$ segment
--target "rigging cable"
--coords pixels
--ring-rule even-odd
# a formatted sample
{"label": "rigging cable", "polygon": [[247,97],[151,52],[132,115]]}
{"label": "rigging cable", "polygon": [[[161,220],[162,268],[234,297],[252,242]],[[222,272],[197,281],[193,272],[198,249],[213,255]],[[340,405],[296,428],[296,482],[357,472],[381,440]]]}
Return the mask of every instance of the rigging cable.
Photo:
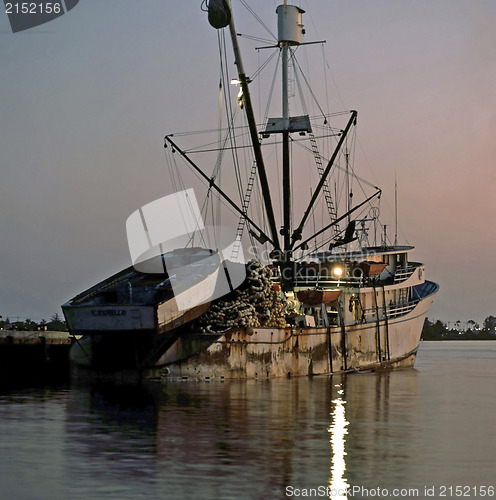
{"label": "rigging cable", "polygon": [[[272,53],[264,62],[261,66],[260,64],[258,68],[253,74],[251,77],[251,81],[254,81],[260,74],[271,61],[274,57],[279,51],[280,50],[276,50],[272,52]],[[258,50],[258,53],[260,53],[260,50]]]}
{"label": "rigging cable", "polygon": [[247,3],[245,0],[241,0],[241,4],[245,7],[259,24],[267,31],[274,41],[277,41],[277,38],[273,33],[261,19],[255,12]]}
{"label": "rigging cable", "polygon": [[224,64],[223,70],[224,90],[226,105],[227,124],[228,128],[227,136],[229,137],[229,141],[231,145],[231,151],[239,197],[241,201],[243,198],[243,189],[241,179],[239,173],[239,159],[237,155],[237,151],[236,136],[234,132],[234,122],[237,112],[237,106],[234,108],[236,112],[232,112],[233,109],[231,94],[227,89],[229,81],[226,43],[224,30],[222,30],[222,47],[221,58],[223,58]]}
{"label": "rigging cable", "polygon": [[[247,193],[244,193],[240,164],[240,160],[238,156],[238,147],[235,131],[236,128],[234,124],[238,106],[233,106],[231,94],[228,90],[228,84],[229,80],[228,75],[227,54],[224,30],[222,30],[222,41],[220,53],[221,61],[224,61],[222,74],[224,81],[224,91],[226,98],[226,112],[228,129],[226,139],[229,138],[231,145],[231,150],[237,187],[244,213],[247,214],[248,207],[251,195],[251,190],[253,183],[251,180],[252,175],[245,172],[248,180]],[[237,234],[237,245],[239,246],[241,239],[242,232],[246,222],[246,218],[242,215],[239,216],[238,231],[241,227],[241,234]],[[255,246],[253,238],[250,233],[249,235],[252,245]],[[244,155],[246,160],[247,151],[243,149]],[[247,161],[244,161],[245,165],[249,165]],[[246,125],[242,128],[246,131]],[[240,248],[234,252],[237,254]],[[225,150],[225,143],[223,148]]]}
{"label": "rigging cable", "polygon": [[325,117],[326,115],[319,103],[313,91],[310,86],[308,81],[303,71],[302,70],[300,65],[297,59],[294,56],[294,60],[302,77],[306,84],[310,94],[311,95],[321,114],[321,115]]}
{"label": "rigging cable", "polygon": [[327,71],[325,71],[325,57],[324,44],[321,44],[322,53],[323,57],[323,61],[324,71],[323,70],[324,76],[324,83],[325,87],[326,103],[327,110],[329,113],[330,107],[329,94],[328,90],[327,75]]}

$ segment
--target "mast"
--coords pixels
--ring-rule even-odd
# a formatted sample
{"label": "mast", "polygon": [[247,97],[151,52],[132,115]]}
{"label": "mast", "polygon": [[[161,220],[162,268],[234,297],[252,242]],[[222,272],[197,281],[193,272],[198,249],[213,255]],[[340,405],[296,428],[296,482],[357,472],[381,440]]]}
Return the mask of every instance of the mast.
{"label": "mast", "polygon": [[291,187],[289,147],[289,118],[288,73],[288,63],[289,41],[285,39],[292,37],[285,34],[287,15],[287,2],[284,0],[284,5],[279,6],[276,11],[278,15],[278,43],[281,48],[282,66],[282,106],[283,130],[282,135],[283,139],[282,154],[283,166],[282,164],[283,184],[283,225],[281,231],[283,238],[284,261],[290,260],[291,211],[292,200],[291,193]]}
{"label": "mast", "polygon": [[[289,108],[288,85],[288,59],[289,43],[286,41],[280,41],[282,52],[282,101],[283,123],[284,129],[282,133],[283,141],[282,149],[283,201],[283,225],[281,231],[283,238],[284,261],[290,260],[290,245],[291,241],[290,239],[292,222],[291,219],[291,207],[292,203],[291,190],[291,176],[290,163],[289,140]],[[287,7],[285,2],[284,7]]]}
{"label": "mast", "polygon": [[275,249],[279,255],[278,260],[288,263],[291,259],[293,249],[295,242],[294,234],[292,242],[292,222],[291,211],[292,203],[291,188],[290,139],[290,133],[299,132],[303,134],[312,132],[308,115],[291,117],[289,111],[288,80],[288,67],[289,47],[302,44],[303,27],[302,20],[303,10],[296,6],[289,6],[285,0],[283,5],[279,5],[276,10],[278,17],[278,45],[281,50],[282,64],[282,118],[269,118],[265,130],[262,135],[266,137],[275,132],[282,135],[283,148],[282,152],[283,162],[283,219],[280,233],[283,237],[283,251],[281,256],[281,247],[274,214],[268,181],[252,106],[248,83],[241,56],[236,29],[229,0],[210,0],[208,4],[209,20],[211,25],[217,29],[229,26],[235,61],[237,67],[250,134],[253,149],[258,170],[261,188],[271,234]]}
{"label": "mast", "polygon": [[277,7],[276,12],[278,16],[278,44],[281,50],[282,66],[282,120],[273,119],[269,118],[266,132],[277,132],[282,134],[282,155],[283,163],[282,167],[283,179],[283,223],[281,231],[283,238],[284,261],[287,262],[291,260],[292,251],[291,246],[292,219],[291,212],[292,203],[291,180],[290,150],[289,146],[290,132],[311,132],[308,116],[291,119],[289,111],[288,80],[288,59],[290,46],[300,45],[302,41],[303,30],[302,19],[303,10],[295,6],[288,6],[286,0],[284,0],[284,4]]}
{"label": "mast", "polygon": [[237,32],[235,26],[234,19],[231,12],[229,26],[233,47],[235,62],[238,72],[238,76],[243,94],[243,98],[249,127],[251,140],[258,169],[259,178],[266,211],[272,238],[276,251],[280,248],[279,240],[269,186],[261,148],[248,85],[248,80],[244,68],[238,41]]}

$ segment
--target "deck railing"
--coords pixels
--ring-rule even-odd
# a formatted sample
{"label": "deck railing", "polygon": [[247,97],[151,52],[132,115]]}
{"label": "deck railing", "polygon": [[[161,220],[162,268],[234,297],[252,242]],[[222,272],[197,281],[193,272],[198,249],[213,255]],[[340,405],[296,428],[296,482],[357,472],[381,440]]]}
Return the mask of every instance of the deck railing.
{"label": "deck railing", "polygon": [[395,273],[394,282],[396,283],[400,283],[405,281],[414,273],[417,268],[418,270],[418,266],[408,266],[407,268],[397,269]]}
{"label": "deck railing", "polygon": [[[416,299],[412,300],[405,304],[400,304],[386,307],[386,315],[388,319],[393,318],[404,315],[412,311],[420,300]],[[364,316],[367,322],[371,321],[371,317],[372,318],[376,319],[377,311],[378,310],[374,307],[364,310]],[[379,319],[384,319],[384,311],[382,306],[379,306]]]}
{"label": "deck railing", "polygon": [[304,278],[295,280],[294,284],[296,287],[315,286],[323,286],[321,287],[329,286],[334,287],[342,285],[356,285],[362,282],[357,279],[334,279],[314,277],[306,277]]}
{"label": "deck railing", "polygon": [[414,300],[405,305],[401,305],[390,307],[387,308],[387,314],[388,318],[392,318],[404,315],[412,311],[415,307],[418,304],[419,300]]}

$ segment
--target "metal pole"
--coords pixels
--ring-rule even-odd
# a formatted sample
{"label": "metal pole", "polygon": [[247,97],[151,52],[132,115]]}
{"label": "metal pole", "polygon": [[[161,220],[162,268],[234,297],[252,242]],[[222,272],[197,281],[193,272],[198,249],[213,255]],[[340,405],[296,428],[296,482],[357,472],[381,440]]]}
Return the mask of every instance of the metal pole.
{"label": "metal pole", "polygon": [[238,72],[238,76],[242,90],[245,109],[249,127],[251,139],[258,171],[265,207],[272,237],[272,242],[277,250],[280,250],[279,236],[276,225],[273,207],[270,195],[270,191],[257,130],[248,84],[241,56],[233,15],[231,13],[231,19],[229,25],[234,54],[235,62]]}
{"label": "metal pole", "polygon": [[283,148],[282,155],[283,163],[282,167],[283,181],[283,226],[282,230],[283,236],[284,261],[289,261],[291,256],[290,254],[291,240],[291,186],[290,169],[289,146],[289,109],[288,86],[288,51],[289,47],[287,42],[283,42],[282,49],[282,105],[284,129],[283,134]]}

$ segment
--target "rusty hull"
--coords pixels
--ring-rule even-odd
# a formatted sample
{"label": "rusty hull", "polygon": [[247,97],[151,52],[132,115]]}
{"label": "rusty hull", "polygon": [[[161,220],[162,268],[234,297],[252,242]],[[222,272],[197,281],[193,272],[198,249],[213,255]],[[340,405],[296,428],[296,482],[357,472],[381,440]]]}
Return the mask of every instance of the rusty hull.
{"label": "rusty hull", "polygon": [[357,324],[343,329],[337,326],[327,328],[255,328],[235,329],[216,336],[193,333],[181,336],[158,361],[156,373],[165,378],[221,379],[234,378],[253,378],[287,376],[305,376],[358,371],[374,371],[382,369],[405,368],[414,364],[423,324],[431,300],[423,300],[411,312],[401,317],[384,321]]}

